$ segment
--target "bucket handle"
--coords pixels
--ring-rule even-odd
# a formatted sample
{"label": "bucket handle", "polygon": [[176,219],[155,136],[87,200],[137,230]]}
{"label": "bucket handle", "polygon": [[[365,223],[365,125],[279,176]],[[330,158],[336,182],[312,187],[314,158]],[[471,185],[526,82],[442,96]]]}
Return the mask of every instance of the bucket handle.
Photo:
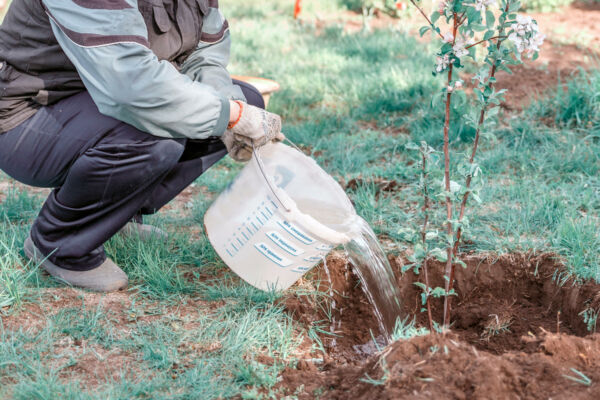
{"label": "bucket handle", "polygon": [[286,205],[286,204],[280,197],[277,192],[277,189],[275,185],[272,181],[267,175],[265,171],[264,165],[259,155],[256,147],[252,144],[254,158],[256,161],[260,171],[269,188],[273,194],[279,202],[288,213],[292,211],[292,209]]}
{"label": "bucket handle", "polygon": [[[304,215],[305,220],[304,223],[307,224],[311,231],[320,231],[320,236],[333,243],[339,243],[339,244],[348,242],[350,239],[347,235],[339,233],[323,225],[309,215]],[[273,194],[285,210],[289,213],[293,212],[292,208],[288,206],[286,202],[282,200],[281,196],[278,193],[278,189],[266,173],[264,165],[256,147],[253,144],[253,156],[261,173],[269,188]],[[297,150],[303,153],[294,143],[288,140]],[[287,197],[284,191],[285,196],[282,197]]]}
{"label": "bucket handle", "polygon": [[291,146],[301,153],[304,154],[305,154],[303,150],[301,149],[293,142],[286,136],[284,140],[284,141],[288,142]]}
{"label": "bucket handle", "polygon": [[[286,201],[285,203],[278,194],[276,187],[272,181],[267,175],[265,171],[264,165],[259,155],[256,147],[252,144],[253,155],[256,161],[260,171],[263,177],[270,189],[273,194],[286,211],[287,212],[292,212],[291,208],[286,205]],[[298,146],[287,137],[285,137],[284,141],[289,143],[292,147],[301,153],[305,154],[303,150],[298,147]]]}

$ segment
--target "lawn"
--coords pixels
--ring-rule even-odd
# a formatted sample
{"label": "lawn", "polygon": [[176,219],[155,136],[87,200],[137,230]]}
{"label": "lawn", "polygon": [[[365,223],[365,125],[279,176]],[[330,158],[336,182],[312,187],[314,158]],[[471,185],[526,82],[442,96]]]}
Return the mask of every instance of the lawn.
{"label": "lawn", "polygon": [[[275,398],[302,395],[302,390],[288,392],[277,383],[284,368],[295,368],[310,358],[328,359],[323,354],[328,322],[317,318],[310,322],[291,315],[285,301],[292,296],[307,296],[324,305],[330,297],[318,283],[318,270],[285,293],[264,293],[242,282],[220,261],[203,232],[202,221],[205,210],[243,166],[225,158],[176,200],[150,220],[169,231],[169,242],[144,242],[116,237],[106,244],[108,253],[130,276],[130,288],[122,293],[100,295],[61,286],[24,259],[21,245],[42,202],[44,192],[33,191],[0,174],[0,398],[23,399],[166,399]],[[404,235],[407,227],[419,225],[416,185],[419,179],[418,156],[405,145],[424,140],[441,150],[440,111],[431,105],[431,97],[442,85],[431,73],[434,63],[431,46],[399,26],[377,29],[369,33],[346,29],[346,22],[333,22],[329,16],[343,12],[337,5],[305,0],[305,23],[292,21],[290,0],[266,0],[259,3],[220,1],[231,24],[233,42],[231,73],[261,76],[278,81],[283,89],[271,98],[270,110],[283,115],[285,135],[314,158],[345,187],[360,214],[372,225],[391,257],[404,257],[414,246]],[[471,227],[461,252],[466,255],[549,254],[557,261],[556,273],[566,280],[600,280],[600,70],[591,67],[563,79],[527,107],[503,111],[483,140],[478,161],[486,177],[481,204],[468,215]],[[466,152],[474,133],[467,125],[456,125],[451,134],[452,145]],[[382,189],[382,182],[394,182],[393,190]],[[453,116],[465,112],[458,107]]]}

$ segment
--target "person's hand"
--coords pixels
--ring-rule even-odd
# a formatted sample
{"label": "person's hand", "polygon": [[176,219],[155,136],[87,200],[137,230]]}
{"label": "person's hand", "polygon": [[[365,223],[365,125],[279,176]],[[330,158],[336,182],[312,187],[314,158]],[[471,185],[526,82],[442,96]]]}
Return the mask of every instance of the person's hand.
{"label": "person's hand", "polygon": [[260,147],[273,140],[282,140],[281,127],[282,125],[280,116],[266,111],[260,108],[241,102],[234,102],[239,108],[237,119],[233,121],[230,120],[230,124],[228,127],[232,132],[236,140],[244,143],[248,146]]}
{"label": "person's hand", "polygon": [[230,156],[235,160],[241,162],[246,162],[250,160],[252,156],[252,148],[245,145],[245,144],[235,140],[234,135],[232,131],[228,129],[221,137],[221,139],[225,145],[228,152]]}
{"label": "person's hand", "polygon": [[227,131],[223,134],[222,139],[231,157],[238,161],[246,161],[250,160],[252,153],[252,149],[262,146],[271,141],[281,141],[286,138],[281,132],[281,118],[277,115],[266,111],[260,108],[232,100],[230,110],[230,123]]}

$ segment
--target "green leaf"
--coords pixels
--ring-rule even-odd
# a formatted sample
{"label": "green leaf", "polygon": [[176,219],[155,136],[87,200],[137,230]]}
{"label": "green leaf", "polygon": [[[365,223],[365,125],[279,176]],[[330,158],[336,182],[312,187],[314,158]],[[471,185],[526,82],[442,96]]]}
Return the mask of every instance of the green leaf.
{"label": "green leaf", "polygon": [[438,11],[434,11],[431,16],[430,19],[433,25],[440,18],[441,14]]}
{"label": "green leaf", "polygon": [[431,296],[437,298],[446,296],[446,292],[444,288],[439,287],[435,287],[431,292]]}
{"label": "green leaf", "polygon": [[440,234],[436,231],[431,231],[426,233],[426,240],[432,240],[438,237],[439,235]]}
{"label": "green leaf", "polygon": [[451,52],[453,49],[453,47],[451,43],[444,43],[444,45],[442,46],[440,51],[442,56],[446,54]]}
{"label": "green leaf", "polygon": [[493,30],[489,30],[484,34],[483,41],[488,40],[494,36],[494,32]]}
{"label": "green leaf", "polygon": [[440,262],[446,262],[447,260],[447,251],[439,248],[435,248],[430,251],[431,256],[432,256],[437,260]]}
{"label": "green leaf", "polygon": [[419,243],[414,246],[414,255],[417,259],[421,259],[425,257],[426,255],[426,253],[424,247]]}
{"label": "green leaf", "polygon": [[415,264],[408,264],[410,265],[406,265],[402,266],[401,271],[403,273],[407,272],[410,269],[416,266]]}
{"label": "green leaf", "polygon": [[419,150],[420,148],[417,144],[413,142],[408,142],[410,143],[405,144],[405,148],[408,150]]}
{"label": "green leaf", "polygon": [[488,28],[492,28],[495,22],[495,18],[493,12],[490,10],[486,10],[486,25]]}
{"label": "green leaf", "polygon": [[507,65],[503,63],[498,66],[499,69],[504,71],[508,73],[508,74],[512,74],[512,71],[506,66]]}
{"label": "green leaf", "polygon": [[481,15],[480,11],[478,11],[473,7],[468,7],[466,11],[469,24],[478,23],[481,19]]}
{"label": "green leaf", "polygon": [[420,36],[423,37],[425,33],[429,31],[431,28],[428,26],[424,26],[420,28],[419,31]]}
{"label": "green leaf", "polygon": [[472,29],[477,32],[481,32],[487,29],[487,28],[485,25],[477,23],[473,23],[471,26]]}

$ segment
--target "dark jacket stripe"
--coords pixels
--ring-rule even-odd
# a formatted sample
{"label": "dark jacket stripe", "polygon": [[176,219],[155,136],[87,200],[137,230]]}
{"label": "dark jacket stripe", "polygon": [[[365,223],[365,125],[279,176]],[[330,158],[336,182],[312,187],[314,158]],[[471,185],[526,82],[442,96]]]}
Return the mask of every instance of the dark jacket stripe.
{"label": "dark jacket stripe", "polygon": [[209,7],[217,8],[219,7],[218,0],[208,0],[208,3]]}
{"label": "dark jacket stripe", "polygon": [[117,10],[129,9],[134,8],[124,0],[71,0],[76,4],[81,7],[89,9]]}
{"label": "dark jacket stripe", "polygon": [[214,43],[219,41],[223,38],[224,34],[229,27],[228,22],[229,21],[225,20],[221,29],[218,33],[213,34],[209,34],[204,32],[202,32],[200,40],[207,43]]}
{"label": "dark jacket stripe", "polygon": [[90,47],[114,44],[129,42],[134,42],[142,45],[150,49],[150,45],[147,39],[141,36],[133,35],[104,35],[85,33],[80,33],[69,29],[57,21],[52,15],[46,7],[46,11],[50,17],[70,39],[77,44],[84,47]]}

